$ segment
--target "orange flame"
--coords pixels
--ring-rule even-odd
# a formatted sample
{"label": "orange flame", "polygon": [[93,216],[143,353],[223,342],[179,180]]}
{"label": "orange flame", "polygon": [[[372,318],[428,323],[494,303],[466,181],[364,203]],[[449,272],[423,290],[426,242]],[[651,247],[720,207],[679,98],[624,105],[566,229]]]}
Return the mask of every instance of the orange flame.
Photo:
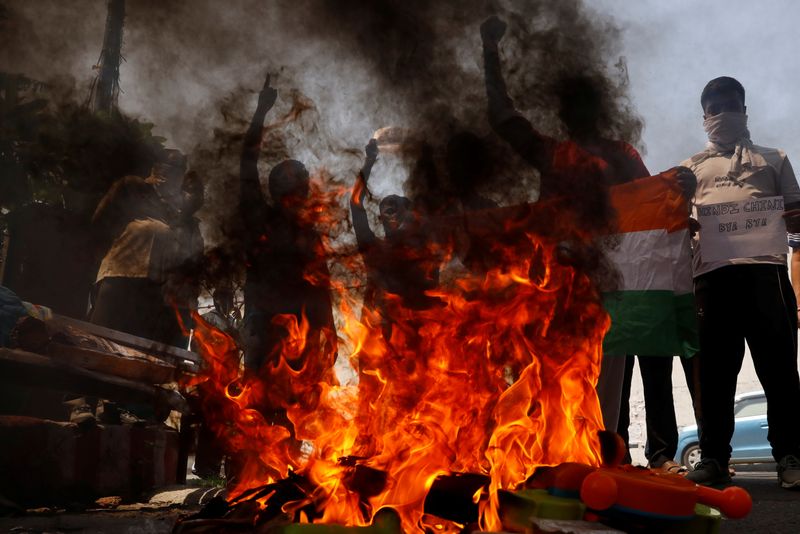
{"label": "orange flame", "polygon": [[[427,293],[440,304],[424,310],[408,309],[390,296],[391,329],[385,328],[382,310],[360,308],[359,298],[347,289],[347,281],[362,276],[360,263],[350,256],[338,255],[348,274],[331,282],[340,315],[339,347],[350,347],[349,361],[359,372],[359,386],[337,386],[328,371],[310,360],[301,370],[290,365],[307,346],[325,348],[325,344],[311,338],[306,320],[284,315],[275,319],[287,332],[278,363],[259,376],[239,373],[238,352],[231,339],[199,320],[196,337],[208,368],[201,380],[205,416],[240,465],[229,495],[276,481],[293,471],[304,475],[317,488],[309,497],[322,515],[314,521],[347,525],[367,525],[375,511],[390,506],[400,513],[404,531],[421,530],[430,520],[423,512],[425,497],[437,476],[454,472],[488,473],[491,481],[488,491],[477,491],[483,530],[500,530],[497,490],[517,487],[539,466],[567,462],[600,463],[597,433],[602,424],[595,388],[600,363],[602,339],[609,323],[591,279],[559,256],[558,242],[565,237],[536,233],[537,220],[546,219],[549,227],[573,227],[559,211],[542,205],[470,217],[472,227],[490,233],[498,230],[492,220],[502,220],[504,236],[496,244],[496,267],[484,273],[466,273],[450,285]],[[344,457],[361,457],[357,464],[386,474],[385,484],[367,496],[352,489],[353,466],[339,461]],[[271,422],[253,408],[265,396],[286,409],[287,422]],[[333,224],[342,214],[333,208],[312,210],[318,224]],[[579,247],[589,239],[572,231],[573,246]],[[454,221],[443,219],[432,226],[456,228]],[[335,204],[349,193],[343,190],[327,200]],[[436,530],[459,530],[440,520]]]}

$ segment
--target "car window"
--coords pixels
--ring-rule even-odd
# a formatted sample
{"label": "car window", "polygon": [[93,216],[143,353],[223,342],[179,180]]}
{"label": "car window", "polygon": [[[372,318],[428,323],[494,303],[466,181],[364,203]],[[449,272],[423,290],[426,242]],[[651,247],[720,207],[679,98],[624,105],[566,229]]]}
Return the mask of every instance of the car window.
{"label": "car window", "polygon": [[736,409],[735,416],[738,417],[746,417],[751,416],[766,415],[767,411],[767,403],[765,398],[758,398],[756,399],[749,399],[738,404]]}

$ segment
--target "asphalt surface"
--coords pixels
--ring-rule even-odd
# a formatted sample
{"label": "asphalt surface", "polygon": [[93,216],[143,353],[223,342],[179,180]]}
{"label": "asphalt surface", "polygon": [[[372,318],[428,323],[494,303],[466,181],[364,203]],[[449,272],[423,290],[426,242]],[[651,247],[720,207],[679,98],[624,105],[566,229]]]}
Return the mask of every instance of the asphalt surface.
{"label": "asphalt surface", "polygon": [[[74,534],[80,533],[109,534],[143,533],[168,534],[179,516],[200,505],[220,489],[211,488],[179,486],[171,491],[163,491],[146,504],[123,506],[113,510],[78,513],[52,513],[34,514],[17,518],[0,518],[0,532],[13,532],[21,534],[45,533]],[[784,490],[778,484],[774,465],[763,464],[752,466],[736,466],[737,473],[733,480],[735,484],[744,488],[750,493],[754,503],[752,511],[746,518],[737,520],[723,519],[719,534],[800,534],[800,490]]]}
{"label": "asphalt surface", "polygon": [[800,490],[787,490],[780,487],[778,483],[774,465],[765,464],[757,466],[736,466],[737,473],[733,480],[734,484],[744,488],[749,492],[753,500],[753,508],[751,512],[746,518],[737,520],[723,520],[719,534],[800,534]]}

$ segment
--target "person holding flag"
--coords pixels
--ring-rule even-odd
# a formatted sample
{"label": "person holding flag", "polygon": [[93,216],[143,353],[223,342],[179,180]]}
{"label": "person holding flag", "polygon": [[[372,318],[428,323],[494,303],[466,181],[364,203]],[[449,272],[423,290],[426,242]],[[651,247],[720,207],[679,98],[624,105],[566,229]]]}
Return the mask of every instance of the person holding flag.
{"label": "person holding flag", "polygon": [[[694,321],[692,312],[688,217],[688,200],[692,195],[695,179],[688,169],[675,168],[652,177],[635,148],[625,141],[608,138],[612,133],[605,123],[614,102],[608,101],[607,81],[601,73],[567,73],[554,85],[559,104],[558,113],[568,139],[560,141],[541,132],[514,107],[502,73],[499,45],[507,30],[506,22],[494,16],[484,21],[481,28],[489,121],[494,131],[526,161],[540,172],[539,202],[555,202],[574,213],[575,227],[587,234],[592,241],[620,242],[618,247],[609,246],[610,256],[621,276],[621,288],[606,292],[604,303],[612,318],[612,327],[604,343],[602,361],[596,388],[605,429],[617,430],[621,405],[629,399],[622,398],[626,355],[637,354],[652,365],[641,365],[649,386],[647,404],[649,427],[655,432],[657,424],[663,446],[654,447],[651,467],[661,467],[672,459],[668,451],[677,447],[677,432],[670,386],[663,387],[671,377],[672,356],[677,355],[693,356]],[[621,234],[610,241],[603,238],[616,231]],[[672,411],[672,420],[659,416]]]}
{"label": "person holding flag", "polygon": [[787,488],[800,488],[800,429],[796,414],[800,401],[797,352],[797,302],[787,272],[787,231],[796,233],[800,227],[800,189],[786,154],[781,150],[753,145],[747,125],[745,90],[739,81],[729,77],[719,77],[708,82],[701,95],[705,131],[709,138],[708,148],[682,163],[694,171],[698,179],[693,212],[701,226],[693,240],[693,271],[700,346],[699,371],[700,402],[703,424],[700,434],[701,461],[687,477],[700,485],[721,485],[730,483],[728,465],[731,453],[730,443],[734,429],[734,398],[746,340],[750,348],[755,369],[766,395],[768,408],[769,439],[776,462],[780,486]]}

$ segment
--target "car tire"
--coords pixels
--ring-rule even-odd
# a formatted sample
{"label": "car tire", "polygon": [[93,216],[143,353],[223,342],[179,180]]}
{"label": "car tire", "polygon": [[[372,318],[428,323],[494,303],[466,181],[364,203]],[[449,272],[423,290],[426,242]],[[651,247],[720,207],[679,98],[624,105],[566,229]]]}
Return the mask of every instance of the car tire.
{"label": "car tire", "polygon": [[700,461],[701,453],[698,443],[692,443],[683,449],[681,456],[681,464],[689,468],[690,471],[694,469],[695,465]]}

